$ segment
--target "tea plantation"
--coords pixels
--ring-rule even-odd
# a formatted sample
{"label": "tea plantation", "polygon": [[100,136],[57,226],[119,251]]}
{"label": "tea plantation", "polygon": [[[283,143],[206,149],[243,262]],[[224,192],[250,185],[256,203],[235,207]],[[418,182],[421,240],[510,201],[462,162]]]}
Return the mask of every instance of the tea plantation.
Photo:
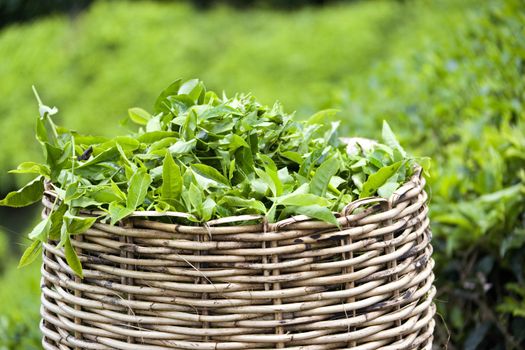
{"label": "tea plantation", "polygon": [[[266,104],[279,98],[288,110],[297,110],[297,118],[306,118],[319,109],[336,108],[346,134],[379,139],[383,120],[387,120],[405,148],[413,154],[433,157],[429,181],[438,309],[435,345],[448,344],[448,349],[520,349],[525,347],[525,136],[525,8],[521,0],[456,1],[439,0],[426,2],[392,1],[337,3],[289,11],[254,8],[240,10],[225,6],[198,9],[187,4],[163,2],[96,2],[77,17],[59,15],[4,27],[0,32],[0,77],[0,113],[0,196],[15,188],[15,177],[6,173],[21,161],[37,159],[39,152],[33,136],[33,122],[37,107],[30,88],[34,83],[47,103],[60,108],[60,124],[87,132],[109,135],[124,132],[128,125],[121,123],[131,105],[147,106],[164,86],[174,79],[200,77],[212,90],[250,91]],[[20,271],[14,267],[26,233],[36,214],[33,210],[21,218],[0,212],[0,300],[9,301],[0,303],[0,349],[40,349],[38,325],[39,291],[38,264]]]}

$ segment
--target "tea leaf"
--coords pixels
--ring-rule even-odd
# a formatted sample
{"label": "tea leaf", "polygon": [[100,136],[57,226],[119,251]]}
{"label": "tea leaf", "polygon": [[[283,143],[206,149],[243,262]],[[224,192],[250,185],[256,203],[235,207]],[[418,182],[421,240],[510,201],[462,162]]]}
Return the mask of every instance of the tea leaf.
{"label": "tea leaf", "polygon": [[214,212],[216,207],[216,202],[212,199],[208,197],[202,204],[201,211],[201,217],[203,221],[209,221],[213,215]]}
{"label": "tea leaf", "polygon": [[50,216],[51,224],[48,234],[48,238],[51,240],[58,240],[60,237],[61,231],[63,224],[63,219],[64,215],[68,208],[68,207],[65,203],[61,203],[58,208],[53,211]]}
{"label": "tea leaf", "polygon": [[142,134],[138,135],[136,139],[141,143],[150,144],[168,137],[172,137],[176,136],[176,132],[166,131],[155,131],[151,132],[146,132]]}
{"label": "tea leaf", "polygon": [[151,179],[150,175],[146,173],[143,169],[141,169],[134,173],[129,182],[129,187],[128,191],[126,204],[128,209],[134,210],[143,203],[148,191],[149,186],[151,183]]}
{"label": "tea leaf", "polygon": [[95,223],[97,218],[91,217],[82,217],[73,215],[69,212],[66,212],[63,217],[67,232],[70,234],[80,234],[86,231]]}
{"label": "tea leaf", "polygon": [[38,240],[34,240],[31,244],[24,252],[19,262],[18,267],[19,268],[21,268],[30,264],[35,260],[41,255],[42,242]]}
{"label": "tea leaf", "polygon": [[161,127],[162,128],[160,119],[161,115],[155,115],[149,119],[146,125],[146,132],[157,132],[161,131]]}
{"label": "tea leaf", "polygon": [[72,244],[69,236],[68,236],[64,244],[64,249],[66,260],[69,266],[74,272],[76,274],[81,278],[83,278],[83,272],[81,263],[75,250]]}
{"label": "tea leaf", "polygon": [[112,204],[111,202],[108,209],[109,213],[111,226],[115,224],[124,218],[128,216],[134,212],[134,208],[128,208],[117,202],[113,202]]}
{"label": "tea leaf", "polygon": [[175,199],[179,199],[182,191],[182,178],[179,166],[175,163],[170,153],[167,152],[163,162],[162,173],[161,200],[162,199],[167,201]]}
{"label": "tea leaf", "polygon": [[84,168],[103,162],[111,161],[118,157],[119,153],[119,152],[116,146],[114,146],[107,149],[106,149],[96,156],[83,163],[82,162],[79,168]]}
{"label": "tea leaf", "polygon": [[[271,187],[274,194],[274,196],[280,196],[283,191],[283,186],[279,177],[276,165],[271,158],[263,154],[259,154],[259,158],[263,161],[265,170],[264,173],[268,175],[269,178],[273,184]],[[262,170],[256,170],[258,175],[262,178],[264,176]]]}
{"label": "tea leaf", "polygon": [[84,191],[80,190],[79,189],[79,182],[75,182],[71,184],[66,188],[66,190],[64,200],[65,202],[69,202],[73,200],[78,198],[83,195]]}
{"label": "tea leaf", "polygon": [[23,207],[29,205],[38,201],[42,199],[44,188],[43,179],[42,177],[38,177],[17,191],[9,192],[4,199],[0,200],[0,206],[19,207]]}
{"label": "tea leaf", "polygon": [[195,101],[198,102],[199,98],[205,91],[204,85],[197,79],[193,79],[187,81],[182,84],[178,91],[178,94],[185,95],[187,95]]}
{"label": "tea leaf", "polygon": [[260,213],[262,214],[266,213],[267,209],[263,203],[257,200],[253,199],[245,199],[237,197],[231,196],[225,196],[220,200],[219,205],[224,205],[242,209],[253,209],[256,213]]}
{"label": "tea leaf", "polygon": [[388,179],[386,183],[385,183],[380,187],[377,190],[378,195],[382,197],[387,199],[390,198],[395,191],[400,185],[397,180],[397,174],[394,174],[393,176]]}
{"label": "tea leaf", "polygon": [[35,134],[36,138],[42,145],[45,143],[49,142],[49,139],[47,134],[47,130],[43,120],[39,117],[38,117],[36,122],[35,129]]}
{"label": "tea leaf", "polygon": [[225,177],[217,170],[216,169],[204,164],[194,164],[190,167],[200,175],[219,183],[220,183],[224,185],[229,186],[229,182],[227,178]]}
{"label": "tea leaf", "polygon": [[291,208],[295,213],[305,215],[310,217],[316,219],[333,224],[339,226],[335,216],[328,208],[319,205],[315,205],[302,206],[298,206]]}
{"label": "tea leaf", "polygon": [[46,241],[51,227],[51,221],[49,216],[38,223],[32,230],[28,235],[29,239],[34,240],[38,240],[43,242]]}
{"label": "tea leaf", "polygon": [[398,150],[401,154],[403,158],[406,157],[406,153],[399,143],[396,137],[392,131],[389,125],[386,121],[383,121],[382,138],[385,144],[392,148],[394,150]]}
{"label": "tea leaf", "polygon": [[26,173],[31,173],[40,175],[44,176],[48,178],[50,177],[50,170],[48,166],[46,165],[33,162],[23,162],[14,170],[10,170],[9,173],[15,173],[19,174]]}
{"label": "tea leaf", "polygon": [[178,92],[182,82],[182,80],[178,79],[165,89],[161,93],[157,99],[154,105],[154,113],[161,113],[159,112],[170,113],[170,105],[171,105],[167,99],[168,96],[176,95]]}
{"label": "tea leaf", "polygon": [[300,165],[301,165],[303,161],[303,157],[298,152],[286,151],[281,153],[280,154],[280,155]]}
{"label": "tea leaf", "polygon": [[325,206],[325,207],[330,205],[330,200],[313,194],[306,193],[302,194],[301,193],[297,194],[292,194],[281,197],[277,199],[277,202],[282,205],[297,206],[313,206],[311,205]]}
{"label": "tea leaf", "polygon": [[193,139],[194,140],[186,141],[181,141],[183,140],[178,141],[170,147],[169,146],[169,151],[172,155],[176,156],[177,155],[191,152],[195,147],[197,140]]}
{"label": "tea leaf", "polygon": [[326,123],[329,121],[334,119],[334,116],[340,111],[337,109],[326,109],[317,112],[308,119],[307,124],[312,124],[317,125]]}
{"label": "tea leaf", "polygon": [[312,194],[324,197],[331,179],[339,170],[339,161],[334,158],[330,158],[323,162],[319,168],[316,171],[312,179],[310,186]]}
{"label": "tea leaf", "polygon": [[151,117],[151,114],[150,114],[142,108],[135,107],[133,108],[128,109],[128,113],[131,120],[137,124],[142,125],[146,125]]}
{"label": "tea leaf", "polygon": [[384,185],[387,181],[401,166],[404,162],[402,160],[391,165],[382,167],[375,173],[370,175],[366,181],[363,185],[363,187],[361,191],[360,198],[365,198],[370,196],[374,194],[380,187]]}
{"label": "tea leaf", "polygon": [[255,171],[256,173],[263,182],[267,185],[274,197],[277,197],[278,190],[273,178],[266,172],[260,169],[256,168]]}

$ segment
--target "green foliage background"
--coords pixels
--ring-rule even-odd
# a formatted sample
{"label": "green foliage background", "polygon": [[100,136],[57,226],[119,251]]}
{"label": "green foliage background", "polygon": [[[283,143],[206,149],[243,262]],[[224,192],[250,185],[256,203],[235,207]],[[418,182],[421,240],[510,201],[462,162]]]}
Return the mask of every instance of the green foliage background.
{"label": "green foliage background", "polygon": [[[318,8],[306,8],[292,13],[257,10],[240,12],[224,6],[201,14],[189,5],[141,2],[133,3],[99,2],[76,19],[58,16],[41,20],[34,24],[8,27],[0,34],[0,57],[9,57],[0,67],[1,76],[0,95],[10,97],[0,102],[2,145],[0,163],[4,169],[15,167],[20,160],[35,159],[40,153],[36,143],[29,141],[22,152],[19,144],[34,139],[32,125],[36,105],[30,87],[35,84],[44,100],[60,108],[59,123],[88,132],[110,135],[121,131],[118,121],[126,116],[128,108],[135,105],[149,107],[162,89],[178,77],[188,78],[199,77],[213,91],[250,91],[264,103],[273,103],[278,97],[289,111],[298,110],[307,116],[328,96],[335,85],[340,85],[349,76],[359,74],[370,58],[384,55],[388,49],[384,34],[390,32],[390,24],[396,22],[403,12],[398,4],[387,2]],[[2,171],[0,178],[2,189],[15,179]]]}
{"label": "green foliage background", "polygon": [[[14,177],[5,173],[21,161],[38,159],[39,151],[33,136],[33,122],[37,109],[30,87],[34,83],[45,101],[61,110],[59,123],[87,132],[109,135],[126,132],[119,122],[131,105],[150,106],[161,89],[178,77],[203,79],[211,90],[250,91],[266,104],[280,98],[287,110],[297,110],[297,117],[307,117],[317,109],[337,107],[347,134],[379,139],[382,120],[386,118],[409,152],[433,157],[430,185],[439,310],[448,327],[439,320],[435,343],[445,343],[450,333],[449,349],[517,349],[525,346],[525,188],[525,79],[525,10],[521,0],[456,1],[438,0],[422,2],[358,2],[284,12],[267,9],[236,10],[225,6],[202,11],[185,4],[138,2],[98,2],[77,18],[57,16],[26,24],[6,27],[0,32],[0,95],[0,193],[14,188]],[[0,280],[0,299],[13,301],[0,304],[0,349],[38,349],[38,266],[15,271],[11,259],[4,252],[0,265],[8,266]],[[10,238],[10,242],[23,243],[23,232]],[[0,252],[5,244],[0,237]]]}

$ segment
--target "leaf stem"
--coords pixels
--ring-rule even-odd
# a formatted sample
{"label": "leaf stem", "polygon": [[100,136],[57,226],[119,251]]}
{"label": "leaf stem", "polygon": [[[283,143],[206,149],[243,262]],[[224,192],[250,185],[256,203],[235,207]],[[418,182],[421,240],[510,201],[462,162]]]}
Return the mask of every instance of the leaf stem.
{"label": "leaf stem", "polygon": [[39,107],[43,105],[43,104],[37,91],[35,86],[33,85],[32,84],[32,89],[36,99],[37,99],[37,101],[39,105]]}

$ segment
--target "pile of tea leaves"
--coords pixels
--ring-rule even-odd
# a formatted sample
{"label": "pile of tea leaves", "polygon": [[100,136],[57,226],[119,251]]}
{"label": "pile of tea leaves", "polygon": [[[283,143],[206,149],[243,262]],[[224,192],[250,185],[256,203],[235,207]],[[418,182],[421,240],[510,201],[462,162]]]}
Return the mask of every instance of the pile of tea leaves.
{"label": "pile of tea leaves", "polygon": [[[273,222],[301,214],[337,225],[334,212],[339,212],[347,204],[359,198],[374,196],[389,197],[411,174],[416,160],[407,155],[386,123],[383,127],[383,144],[373,143],[363,148],[357,143],[350,153],[340,138],[337,122],[324,123],[330,111],[319,112],[306,121],[297,121],[277,103],[270,107],[262,106],[250,94],[240,94],[230,98],[206,90],[202,82],[193,79],[185,82],[178,80],[165,89],[156,100],[152,114],[140,108],[130,108],[129,113],[130,120],[140,126],[138,131],[129,135],[108,138],[81,134],[55,125],[52,117],[58,110],[44,105],[38,96],[40,115],[37,119],[36,137],[42,147],[47,163],[24,162],[12,173],[36,173],[36,178],[20,190],[8,194],[0,205],[19,207],[41,200],[45,182],[51,185],[57,196],[52,214],[37,225],[29,235],[35,243],[25,254],[29,260],[44,241],[58,239],[70,254],[74,254],[69,238],[71,234],[85,232],[98,218],[80,216],[82,209],[96,210],[104,213],[98,219],[114,224],[137,211],[178,212],[185,214],[171,219],[187,224],[199,224],[215,219],[246,214],[258,214]],[[76,255],[67,260],[74,267]]]}

